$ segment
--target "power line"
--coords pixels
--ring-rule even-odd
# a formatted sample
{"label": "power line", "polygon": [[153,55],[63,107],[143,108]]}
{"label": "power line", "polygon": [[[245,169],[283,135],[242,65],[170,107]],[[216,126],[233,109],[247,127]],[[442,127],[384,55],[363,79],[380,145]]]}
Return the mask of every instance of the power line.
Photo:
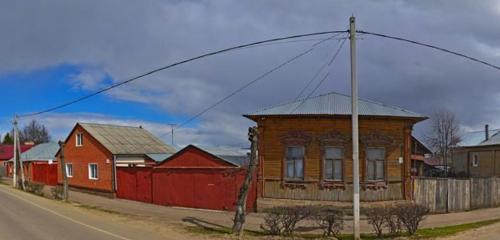
{"label": "power line", "polygon": [[[294,101],[295,101],[299,100],[302,95],[312,83],[320,74],[324,69],[325,68],[330,65],[332,60],[325,62],[318,70],[313,76],[310,80],[299,93],[295,98]],[[335,57],[335,53],[334,52],[331,58],[332,59],[336,58]]]}
{"label": "power line", "polygon": [[[292,113],[297,110],[300,106],[302,106],[305,101],[311,97],[322,84],[328,77],[330,73],[330,71],[328,71],[325,75],[315,87],[300,103],[300,104],[295,107],[290,113]],[[327,66],[330,66],[337,57],[344,45],[347,39],[345,37],[337,49],[335,53],[328,63]]]}
{"label": "power line", "polygon": [[392,39],[406,42],[411,43],[422,46],[445,52],[451,54],[461,57],[480,63],[498,70],[500,70],[500,66],[495,65],[479,59],[454,51],[450,50],[440,47],[429,44],[416,41],[399,37],[392,36],[384,34],[370,32],[358,30],[355,32],[359,33],[377,36],[380,37]]}
{"label": "power line", "polygon": [[33,113],[21,115],[18,117],[23,118],[38,115],[45,113],[54,111],[87,99],[120,86],[127,84],[136,80],[147,76],[166,69],[200,59],[234,50],[262,44],[272,42],[280,41],[290,39],[330,34],[348,32],[345,30],[342,31],[328,31],[303,34],[289,36],[259,41],[240,45],[223,49],[207,53],[194,57],[179,61],[169,65],[157,68],[148,72],[141,74],[121,82],[114,84],[92,93],[75,99],[59,105],[40,111]]}

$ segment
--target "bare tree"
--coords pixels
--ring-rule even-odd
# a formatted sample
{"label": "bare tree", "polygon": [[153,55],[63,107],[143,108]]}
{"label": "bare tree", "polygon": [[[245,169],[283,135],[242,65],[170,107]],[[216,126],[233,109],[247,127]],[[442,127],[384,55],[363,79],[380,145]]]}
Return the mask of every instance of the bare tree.
{"label": "bare tree", "polygon": [[438,157],[442,159],[446,174],[447,172],[448,162],[451,157],[451,150],[453,146],[460,142],[460,127],[456,119],[455,115],[451,111],[444,109],[440,109],[435,111],[431,118],[432,122],[431,130],[431,134],[428,140],[431,145],[436,153]]}
{"label": "bare tree", "polygon": [[49,142],[51,138],[45,126],[35,120],[32,120],[29,124],[24,126],[24,127],[20,133],[20,142],[23,143],[30,141],[34,142],[36,144],[44,143]]}

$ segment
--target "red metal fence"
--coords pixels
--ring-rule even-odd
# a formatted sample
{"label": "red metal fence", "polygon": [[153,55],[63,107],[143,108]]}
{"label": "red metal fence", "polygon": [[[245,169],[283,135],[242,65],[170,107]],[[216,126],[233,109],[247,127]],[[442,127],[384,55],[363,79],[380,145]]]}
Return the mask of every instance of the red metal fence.
{"label": "red metal fence", "polygon": [[32,173],[31,178],[33,182],[42,183],[42,184],[54,186],[57,185],[57,164],[39,163],[34,163],[30,166],[32,166]]}
{"label": "red metal fence", "polygon": [[[117,195],[120,198],[169,206],[175,206],[222,210],[234,210],[240,188],[245,178],[246,170],[239,168],[129,168],[117,168],[117,180],[118,184]],[[255,177],[247,199],[247,208],[250,212],[255,210],[257,191]]]}

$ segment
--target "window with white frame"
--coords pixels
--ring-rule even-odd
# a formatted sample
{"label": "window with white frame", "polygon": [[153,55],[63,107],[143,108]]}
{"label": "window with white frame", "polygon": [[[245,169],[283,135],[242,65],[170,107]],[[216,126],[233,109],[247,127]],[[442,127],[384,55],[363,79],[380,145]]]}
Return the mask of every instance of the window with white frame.
{"label": "window with white frame", "polygon": [[66,163],[65,166],[66,172],[66,176],[69,177],[73,177],[73,172],[72,163]]}
{"label": "window with white frame", "polygon": [[385,178],[385,149],[383,148],[367,148],[366,151],[366,179],[369,181],[383,181]]}
{"label": "window with white frame", "polygon": [[83,133],[77,133],[76,136],[76,145],[77,147],[82,146],[83,146]]}
{"label": "window with white frame", "polygon": [[96,180],[98,179],[98,165],[95,163],[90,163],[88,166],[88,175],[89,179]]}
{"label": "window with white frame", "polygon": [[286,179],[298,180],[302,180],[303,179],[304,151],[304,147],[300,146],[290,146],[286,148],[286,154],[285,173]]}
{"label": "window with white frame", "polygon": [[343,177],[343,149],[338,147],[325,147],[324,152],[324,179],[327,180],[342,181]]}
{"label": "window with white frame", "polygon": [[478,167],[479,165],[479,158],[478,154],[473,154],[472,166],[474,167]]}

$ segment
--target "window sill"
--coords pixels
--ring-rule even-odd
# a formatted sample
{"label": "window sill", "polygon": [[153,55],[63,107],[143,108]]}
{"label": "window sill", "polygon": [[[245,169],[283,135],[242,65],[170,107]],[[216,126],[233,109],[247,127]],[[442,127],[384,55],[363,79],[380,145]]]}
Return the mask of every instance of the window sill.
{"label": "window sill", "polygon": [[364,190],[374,190],[387,189],[387,185],[386,181],[365,181],[363,185]]}
{"label": "window sill", "polygon": [[89,178],[89,180],[93,180],[94,181],[98,180],[98,178]]}
{"label": "window sill", "polygon": [[281,184],[282,189],[283,188],[296,189],[306,189],[306,183],[302,180],[284,180]]}
{"label": "window sill", "polygon": [[345,183],[342,181],[334,181],[324,180],[324,181],[319,183],[319,188],[322,189],[331,190],[338,189],[345,190]]}

